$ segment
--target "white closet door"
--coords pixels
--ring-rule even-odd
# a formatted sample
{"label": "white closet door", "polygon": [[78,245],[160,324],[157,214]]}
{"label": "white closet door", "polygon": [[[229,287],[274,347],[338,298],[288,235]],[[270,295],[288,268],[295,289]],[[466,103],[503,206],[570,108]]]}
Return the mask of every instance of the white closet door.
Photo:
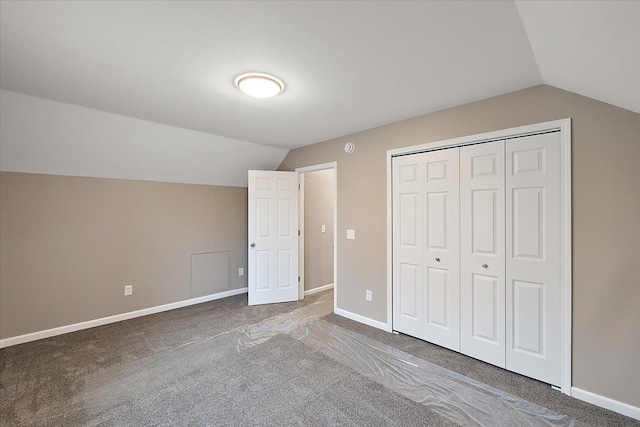
{"label": "white closet door", "polygon": [[506,368],[551,384],[559,385],[561,380],[560,315],[561,311],[560,264],[560,131],[509,140],[506,146],[507,194],[507,222],[506,305],[507,320],[506,337],[507,346],[506,359]]}
{"label": "white closet door", "polygon": [[505,362],[505,208],[504,141],[467,146],[460,148],[460,190],[461,278],[461,352],[473,357],[504,368]]}
{"label": "white closet door", "polygon": [[393,329],[422,339],[424,318],[422,275],[423,275],[422,256],[423,245],[422,232],[422,222],[421,183],[423,179],[423,170],[420,163],[424,161],[424,154],[392,158],[393,188],[393,303]]}
{"label": "white closet door", "polygon": [[423,231],[424,243],[423,260],[424,270],[424,305],[425,309],[424,340],[458,351],[460,350],[459,271],[459,148],[429,152],[424,165],[425,177],[423,185]]}
{"label": "white closet door", "polygon": [[459,148],[399,157],[393,160],[393,329],[459,351]]}

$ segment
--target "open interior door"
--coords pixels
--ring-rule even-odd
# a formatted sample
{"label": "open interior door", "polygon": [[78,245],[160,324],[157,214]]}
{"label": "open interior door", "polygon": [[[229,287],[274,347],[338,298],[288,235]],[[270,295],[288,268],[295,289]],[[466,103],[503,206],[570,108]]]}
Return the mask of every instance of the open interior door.
{"label": "open interior door", "polygon": [[249,305],[283,302],[298,300],[298,172],[249,171],[248,190],[248,295]]}

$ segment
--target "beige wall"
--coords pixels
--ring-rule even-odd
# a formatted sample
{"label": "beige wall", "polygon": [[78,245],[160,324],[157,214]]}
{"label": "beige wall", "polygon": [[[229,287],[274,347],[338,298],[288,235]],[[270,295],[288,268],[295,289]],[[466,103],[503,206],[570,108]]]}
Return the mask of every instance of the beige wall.
{"label": "beige wall", "polygon": [[[640,280],[637,268],[640,252],[640,114],[548,86],[542,85],[373,129],[291,151],[279,167],[284,170],[332,161],[338,161],[338,262],[337,295],[339,308],[380,321],[386,322],[386,150],[396,148],[564,118],[572,118],[573,166],[573,386],[640,407],[640,370],[638,364],[640,353]],[[347,140],[355,143],[355,152],[348,156],[342,149]],[[345,240],[346,228],[356,229],[356,240]],[[373,302],[365,302],[365,289],[373,289]]]}
{"label": "beige wall", "polygon": [[[334,235],[333,217],[334,213],[334,184],[333,180],[334,170],[330,169],[304,173],[304,234],[304,260],[305,290],[310,290],[322,286],[332,284],[334,279],[333,239]],[[325,227],[325,233],[321,232],[323,223]]]}
{"label": "beige wall", "polygon": [[[190,288],[190,254],[214,251],[229,251],[229,284],[213,284],[218,289],[233,289],[246,287],[246,276],[238,277],[238,267],[246,268],[247,212],[247,188],[59,176],[3,172],[0,176],[0,337],[5,338],[183,300],[202,295],[201,287],[195,295]],[[134,285],[134,295],[125,298],[122,291],[125,284]]]}

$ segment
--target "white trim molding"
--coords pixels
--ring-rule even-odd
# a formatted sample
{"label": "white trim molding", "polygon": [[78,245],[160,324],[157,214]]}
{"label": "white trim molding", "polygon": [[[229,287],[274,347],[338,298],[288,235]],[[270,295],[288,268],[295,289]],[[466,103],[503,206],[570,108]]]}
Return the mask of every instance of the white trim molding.
{"label": "white trim molding", "polygon": [[302,167],[296,168],[295,171],[301,173],[311,172],[316,171],[328,169],[333,169],[337,168],[337,162],[328,162],[326,163],[320,164]]}
{"label": "white trim molding", "polygon": [[306,296],[325,291],[334,288],[334,284],[332,283],[330,284],[314,288],[307,290],[304,291],[304,295]]}
{"label": "white trim molding", "polygon": [[305,173],[298,173],[298,184],[299,188],[298,199],[298,276],[298,299],[304,299],[305,295],[305,250],[305,184]]}
{"label": "white trim molding", "polygon": [[635,419],[640,421],[640,408],[603,396],[587,391],[572,386],[572,396],[577,399],[596,405]]}
{"label": "white trim molding", "polygon": [[561,202],[561,234],[560,238],[561,274],[561,311],[563,315],[561,326],[561,353],[564,357],[561,368],[562,376],[562,392],[570,396],[572,395],[572,269],[572,180],[572,148],[571,119],[558,120],[561,140]]}
{"label": "white trim molding", "polygon": [[560,131],[561,147],[561,203],[561,298],[561,381],[560,388],[563,394],[572,395],[571,378],[572,369],[571,365],[572,353],[571,341],[572,327],[572,232],[571,189],[571,118],[563,119],[456,138],[390,150],[387,151],[386,165],[387,169],[387,325],[393,330],[393,307],[392,303],[393,261],[392,254],[393,248],[392,161],[393,157],[419,153],[474,144],[479,144],[499,140],[516,138],[545,132]]}
{"label": "white trim molding", "polygon": [[0,348],[3,348],[46,338],[95,327],[148,315],[211,301],[244,293],[247,293],[249,288],[245,287],[214,294],[162,305],[106,317],[54,328],[27,334],[8,338],[0,340]]}
{"label": "white trim molding", "polygon": [[360,315],[338,308],[334,309],[335,314],[339,315],[346,318],[365,324],[369,326],[389,332],[392,332],[390,325],[386,323],[382,322]]}

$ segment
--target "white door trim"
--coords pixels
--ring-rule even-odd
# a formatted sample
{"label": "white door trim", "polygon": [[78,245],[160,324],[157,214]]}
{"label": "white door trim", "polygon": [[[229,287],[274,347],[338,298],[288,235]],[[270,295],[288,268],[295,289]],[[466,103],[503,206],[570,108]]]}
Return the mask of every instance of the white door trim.
{"label": "white door trim", "polygon": [[560,386],[563,393],[571,396],[571,378],[572,284],[572,235],[571,190],[571,118],[563,119],[462,137],[390,150],[388,150],[386,162],[387,166],[387,324],[388,330],[392,330],[392,249],[393,238],[392,233],[393,227],[392,208],[392,157],[430,151],[446,148],[490,142],[497,140],[514,138],[533,134],[559,130],[561,135],[561,265],[562,311],[561,316],[562,340],[561,344],[562,350],[562,380]]}
{"label": "white door trim", "polygon": [[305,214],[304,203],[305,199],[304,194],[304,173],[298,173],[299,191],[299,210],[298,227],[299,227],[298,234],[298,256],[299,288],[298,292],[299,294],[299,300],[304,299],[305,295],[304,289],[305,277],[305,271],[304,264],[305,254],[304,250],[305,246],[304,232],[305,226],[304,218]]}
{"label": "white door trim", "polygon": [[337,213],[337,204],[338,200],[337,193],[337,162],[326,163],[297,168],[294,171],[299,173],[300,190],[299,199],[299,225],[300,229],[299,248],[300,281],[299,290],[300,299],[303,299],[305,294],[304,289],[304,174],[310,172],[322,170],[333,169],[333,191],[334,203],[333,222],[334,226],[333,241],[333,247],[334,269],[333,278],[334,300],[334,313],[337,308],[337,293],[338,289],[337,270],[337,232],[338,228]]}

